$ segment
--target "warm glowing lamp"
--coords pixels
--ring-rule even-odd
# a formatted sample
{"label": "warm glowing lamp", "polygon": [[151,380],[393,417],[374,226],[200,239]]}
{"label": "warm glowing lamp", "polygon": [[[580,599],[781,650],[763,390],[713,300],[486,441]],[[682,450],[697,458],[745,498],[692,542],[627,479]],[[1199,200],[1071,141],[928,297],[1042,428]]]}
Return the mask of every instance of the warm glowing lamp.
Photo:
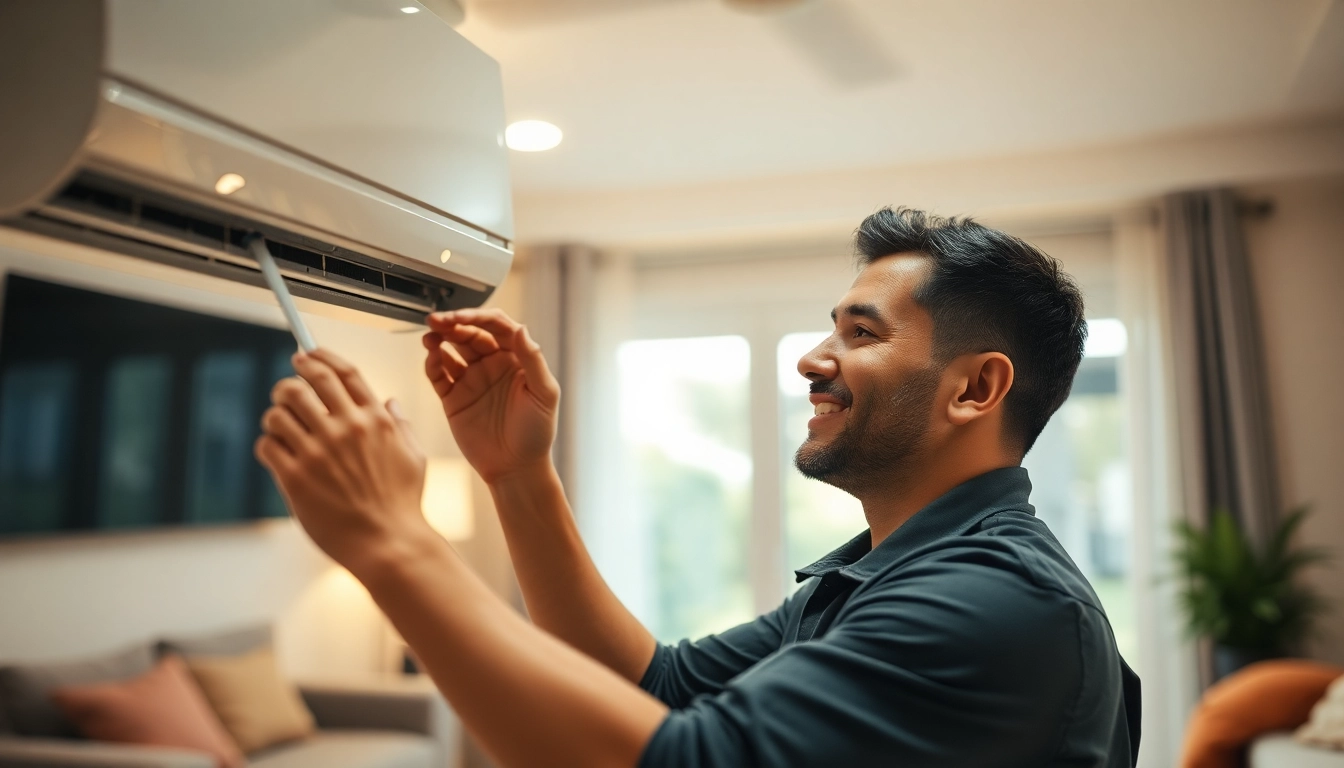
{"label": "warm glowing lamp", "polygon": [[436,458],[428,460],[422,505],[426,518],[434,529],[450,541],[459,541],[471,538],[474,532],[471,486],[472,472],[468,463],[463,458]]}

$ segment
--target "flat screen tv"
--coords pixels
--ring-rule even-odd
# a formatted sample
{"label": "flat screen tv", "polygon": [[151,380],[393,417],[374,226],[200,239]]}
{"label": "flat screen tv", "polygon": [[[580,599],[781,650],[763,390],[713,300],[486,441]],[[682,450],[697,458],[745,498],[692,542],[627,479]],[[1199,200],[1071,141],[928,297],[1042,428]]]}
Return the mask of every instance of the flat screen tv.
{"label": "flat screen tv", "polygon": [[75,532],[225,524],[287,515],[282,498],[252,452],[273,383],[293,373],[289,363],[296,344],[286,331],[10,274],[5,277],[0,333],[0,538]]}

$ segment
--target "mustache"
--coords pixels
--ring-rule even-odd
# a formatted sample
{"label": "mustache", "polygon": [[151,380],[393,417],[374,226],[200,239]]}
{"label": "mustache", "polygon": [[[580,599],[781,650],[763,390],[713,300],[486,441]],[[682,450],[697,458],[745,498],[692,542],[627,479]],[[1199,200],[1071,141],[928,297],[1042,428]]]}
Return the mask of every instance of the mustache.
{"label": "mustache", "polygon": [[820,394],[827,395],[836,399],[843,403],[847,407],[852,406],[853,400],[852,393],[843,385],[834,380],[822,380],[820,381],[812,381],[809,385],[809,390],[810,394]]}

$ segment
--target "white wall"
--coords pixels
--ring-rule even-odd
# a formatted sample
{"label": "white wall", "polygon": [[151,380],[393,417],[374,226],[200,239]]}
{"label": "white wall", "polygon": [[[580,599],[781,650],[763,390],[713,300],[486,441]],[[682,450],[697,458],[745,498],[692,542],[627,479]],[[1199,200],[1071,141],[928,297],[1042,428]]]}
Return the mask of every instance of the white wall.
{"label": "white wall", "polygon": [[1275,211],[1266,217],[1248,220],[1245,226],[1262,329],[1284,508],[1310,502],[1313,511],[1303,528],[1303,542],[1332,549],[1334,562],[1313,572],[1310,580],[1332,600],[1333,607],[1311,649],[1316,657],[1344,665],[1344,398],[1340,392],[1344,374],[1344,176],[1245,188],[1241,190],[1247,197],[1272,199]]}
{"label": "white wall", "polygon": [[[297,677],[357,676],[379,671],[394,650],[379,615],[364,589],[317,551],[292,521],[280,520],[226,528],[89,535],[0,543],[0,659],[58,659],[100,652],[164,634],[189,634],[257,622],[275,622],[280,660]],[[179,307],[282,327],[284,322],[270,294],[263,290],[0,228],[0,269]],[[401,400],[432,456],[457,453],[431,390],[421,377],[419,333],[394,332],[410,326],[301,301],[317,340],[358,364],[377,393]]]}

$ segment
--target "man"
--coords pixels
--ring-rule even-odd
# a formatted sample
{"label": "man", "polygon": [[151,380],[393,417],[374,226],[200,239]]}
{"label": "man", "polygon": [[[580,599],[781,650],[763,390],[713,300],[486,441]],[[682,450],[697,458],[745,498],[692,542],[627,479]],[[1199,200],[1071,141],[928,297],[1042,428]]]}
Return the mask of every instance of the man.
{"label": "man", "polygon": [[1086,327],[1080,293],[1056,262],[1018,239],[965,220],[938,220],[917,211],[884,209],[865,220],[855,236],[862,270],[833,313],[835,332],[799,362],[817,409],[795,463],[802,472],[859,498],[870,529],[798,574],[805,585],[772,614],[700,641],[662,647],[614,597],[585,551],[550,457],[560,390],[527,330],[496,310],[443,312],[429,317],[426,369],[465,457],[489,484],[533,624],[494,597],[425,522],[419,507],[424,461],[393,402],[381,407],[355,370],[325,349],[294,360],[300,379],[279,382],[256,449],[314,541],[364,583],[480,743],[504,766],[1133,766],[1138,746],[1138,682],[1117,654],[1108,620],[1091,588],[1028,504],[1029,481],[1019,461],[1068,393],[1081,356]]}

